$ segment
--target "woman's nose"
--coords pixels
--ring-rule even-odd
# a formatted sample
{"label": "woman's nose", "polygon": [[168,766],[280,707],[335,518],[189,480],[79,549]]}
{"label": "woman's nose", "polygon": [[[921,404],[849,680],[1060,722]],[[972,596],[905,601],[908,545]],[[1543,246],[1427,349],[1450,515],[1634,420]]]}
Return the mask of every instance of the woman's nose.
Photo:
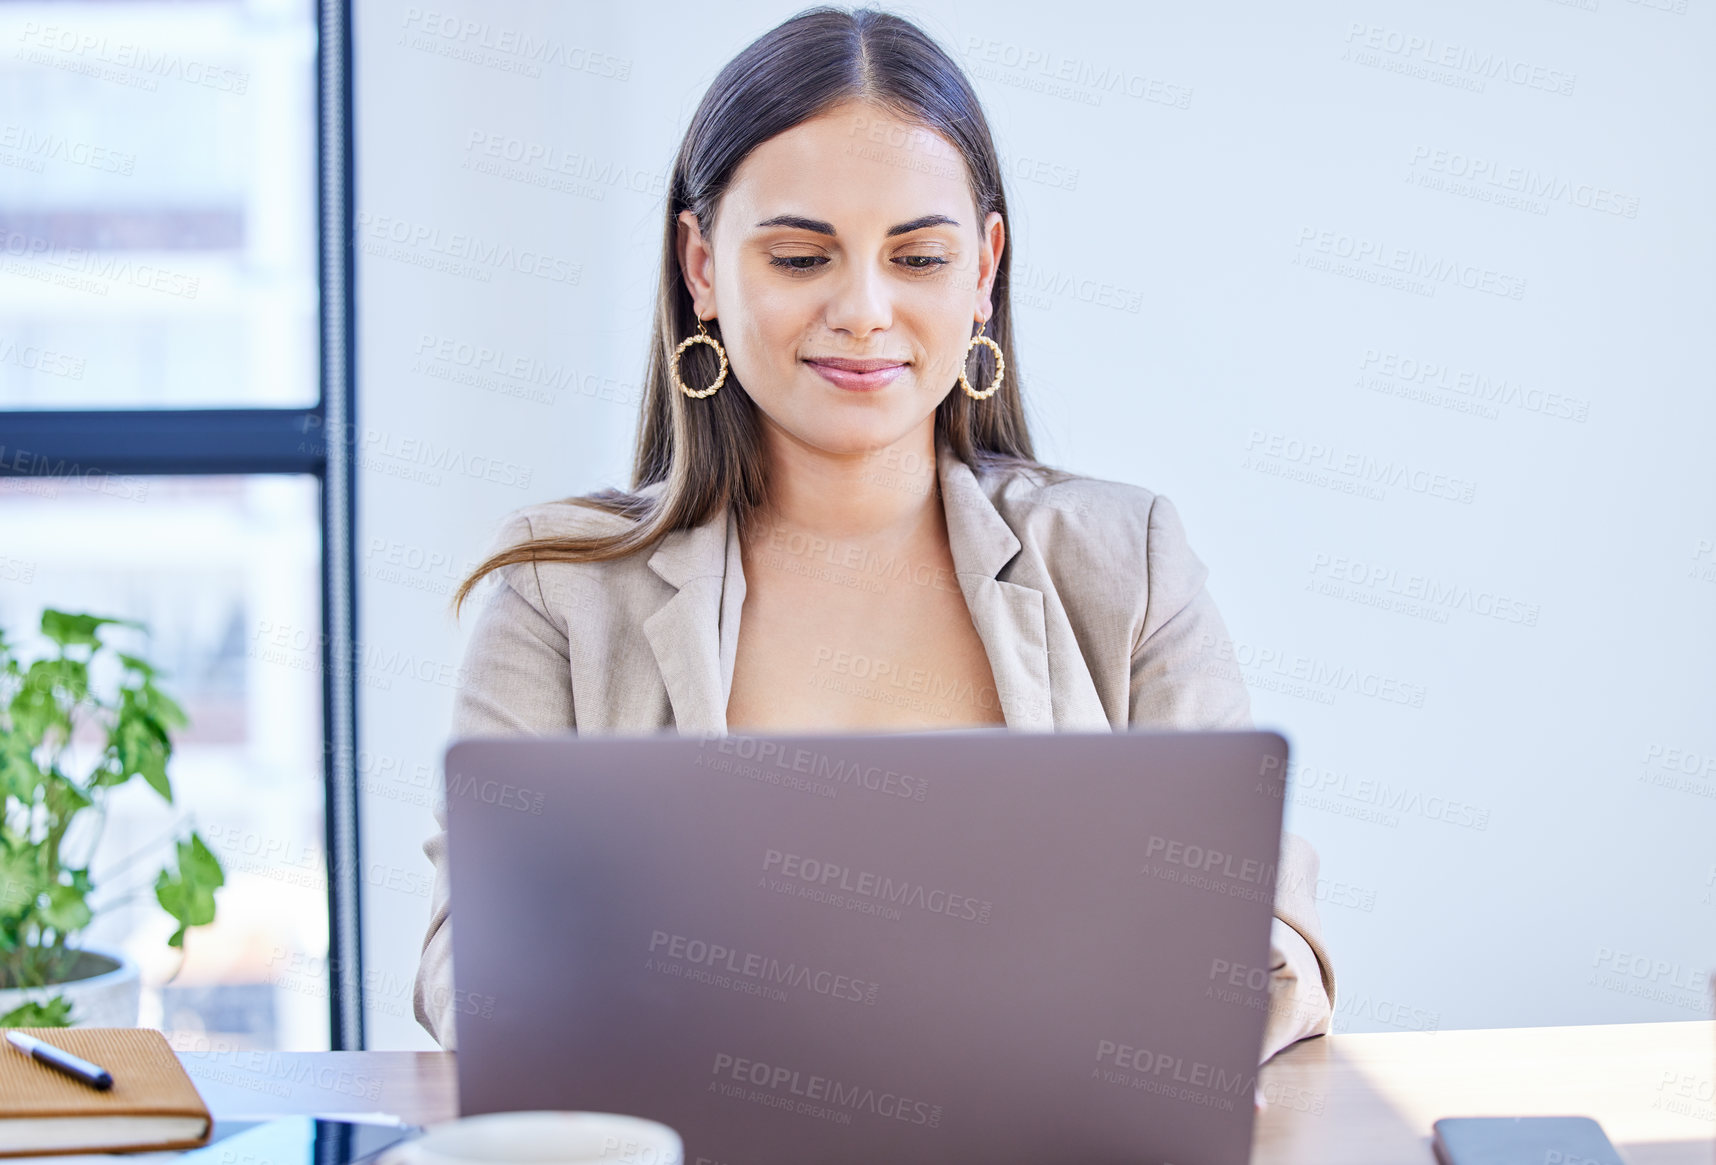
{"label": "woman's nose", "polygon": [[830,329],[858,341],[868,338],[872,333],[888,328],[892,321],[892,303],[883,276],[868,264],[854,264],[842,273],[834,288],[825,310],[826,323]]}

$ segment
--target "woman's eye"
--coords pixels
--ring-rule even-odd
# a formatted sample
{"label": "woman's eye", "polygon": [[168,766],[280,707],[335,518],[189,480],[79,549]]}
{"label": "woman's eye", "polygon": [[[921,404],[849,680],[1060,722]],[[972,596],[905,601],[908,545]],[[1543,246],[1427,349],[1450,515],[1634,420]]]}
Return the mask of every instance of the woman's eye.
{"label": "woman's eye", "polygon": [[802,255],[794,256],[771,256],[770,261],[771,265],[794,271],[811,271],[815,266],[827,262],[826,258],[822,256]]}
{"label": "woman's eye", "polygon": [[[792,272],[810,272],[829,262],[827,256],[803,255],[787,256],[770,256],[770,265]],[[930,255],[911,255],[897,258],[893,261],[908,269],[917,272],[933,272],[950,261],[946,257]]]}

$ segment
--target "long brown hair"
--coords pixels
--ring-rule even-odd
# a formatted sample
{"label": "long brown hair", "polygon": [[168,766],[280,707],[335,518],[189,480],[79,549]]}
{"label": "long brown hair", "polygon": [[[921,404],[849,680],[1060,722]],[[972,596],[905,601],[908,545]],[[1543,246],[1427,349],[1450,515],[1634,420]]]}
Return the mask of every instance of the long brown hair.
{"label": "long brown hair", "polygon": [[[626,527],[608,533],[531,539],[492,555],[461,582],[452,600],[455,616],[472,588],[487,574],[509,564],[530,561],[605,561],[647,551],[669,532],[700,525],[730,504],[745,530],[766,498],[766,454],[757,407],[733,375],[714,396],[692,400],[674,388],[669,363],[678,341],[697,330],[698,318],[682,276],[677,245],[678,214],[690,208],[707,234],[721,198],[740,163],[759,144],[850,99],[871,102],[942,135],[963,154],[980,222],[993,210],[1007,219],[1002,169],[981,105],[959,66],[914,23],[886,12],[818,7],[799,13],[755,40],[722,69],[697,107],[674,161],[665,209],[661,266],[645,392],[635,449],[632,490],[606,489],[561,501],[630,518]],[[979,472],[995,465],[1048,470],[1034,459],[1021,397],[1010,304],[1010,228],[992,286],[993,313],[985,333],[1001,347],[1008,375],[997,393],[981,402],[952,390],[936,409],[935,440]],[[694,345],[680,361],[689,384],[712,383],[717,363],[708,345]],[[973,380],[982,385],[993,375],[986,346],[977,347]],[[654,497],[638,491],[657,482],[666,483]],[[710,333],[720,339],[718,320]]]}

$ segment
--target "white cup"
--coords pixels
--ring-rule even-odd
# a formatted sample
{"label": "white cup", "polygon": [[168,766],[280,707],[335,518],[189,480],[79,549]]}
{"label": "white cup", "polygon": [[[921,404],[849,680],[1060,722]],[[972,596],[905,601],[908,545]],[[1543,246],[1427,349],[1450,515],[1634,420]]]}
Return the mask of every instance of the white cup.
{"label": "white cup", "polygon": [[673,1129],[654,1121],[623,1115],[591,1112],[523,1111],[472,1116],[432,1125],[422,1137],[393,1149],[384,1160],[390,1165],[683,1165],[683,1141]]}

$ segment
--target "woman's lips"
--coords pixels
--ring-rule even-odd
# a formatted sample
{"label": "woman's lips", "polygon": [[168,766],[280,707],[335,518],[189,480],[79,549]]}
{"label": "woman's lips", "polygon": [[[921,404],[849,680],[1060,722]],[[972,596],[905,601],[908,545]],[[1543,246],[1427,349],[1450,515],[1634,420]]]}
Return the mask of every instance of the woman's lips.
{"label": "woman's lips", "polygon": [[812,359],[805,362],[830,382],[841,388],[857,391],[868,391],[878,389],[892,382],[906,368],[905,364],[876,361],[835,360],[822,361]]}

